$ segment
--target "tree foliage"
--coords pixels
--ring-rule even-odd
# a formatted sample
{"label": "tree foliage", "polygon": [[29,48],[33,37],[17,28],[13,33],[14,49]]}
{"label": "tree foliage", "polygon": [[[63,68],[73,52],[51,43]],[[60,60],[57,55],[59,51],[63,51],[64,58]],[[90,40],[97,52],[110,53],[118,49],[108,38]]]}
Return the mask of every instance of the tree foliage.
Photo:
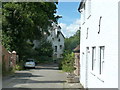
{"label": "tree foliage", "polygon": [[[28,50],[32,51],[31,47],[32,49],[33,40],[40,40],[44,37],[44,33],[45,33],[49,34],[48,27],[52,26],[50,20],[57,22],[58,16],[57,18],[54,14],[56,13],[57,6],[56,8],[56,3],[52,2],[7,2],[3,2],[2,7],[2,39],[2,43],[7,49],[11,51],[13,50],[17,51],[17,52],[21,57],[26,55],[28,52]],[[29,40],[30,40],[30,42],[26,42]]]}
{"label": "tree foliage", "polygon": [[80,43],[80,31],[78,30],[74,35],[68,38],[65,38],[65,48],[63,56],[63,60],[62,58],[61,62],[59,66],[59,69],[61,69],[67,72],[73,72],[75,70],[74,65],[74,59],[75,57],[73,52],[72,52],[74,48],[76,48]]}
{"label": "tree foliage", "polygon": [[68,38],[65,38],[65,50],[70,51],[68,52],[72,52],[74,48],[78,47],[76,46],[80,44],[80,30],[78,30],[74,35]]}
{"label": "tree foliage", "polygon": [[40,43],[37,49],[36,47],[36,51],[39,51],[38,55],[43,56],[50,56],[51,58],[53,50],[52,48],[52,44],[50,42],[46,41],[42,41],[41,45]]}
{"label": "tree foliage", "polygon": [[75,59],[74,53],[66,53],[65,52],[64,57],[62,60],[62,70],[66,72],[73,72],[75,70],[74,65],[74,57]]}
{"label": "tree foliage", "polygon": [[52,61],[53,50],[52,45],[51,43],[47,41],[44,41],[40,44],[39,44],[38,48],[35,49],[38,53],[34,56],[38,58],[38,61],[42,61],[43,62],[48,61]]}

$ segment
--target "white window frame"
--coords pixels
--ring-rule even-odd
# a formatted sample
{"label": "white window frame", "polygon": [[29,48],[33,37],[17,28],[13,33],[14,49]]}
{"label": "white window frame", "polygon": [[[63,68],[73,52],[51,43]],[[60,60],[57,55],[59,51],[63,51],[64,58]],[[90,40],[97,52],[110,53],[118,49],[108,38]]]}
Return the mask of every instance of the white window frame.
{"label": "white window frame", "polygon": [[86,37],[87,40],[88,38],[88,34],[89,28],[87,28]]}
{"label": "white window frame", "polygon": [[94,47],[96,46],[92,47],[92,71],[95,70],[96,57],[96,47]]}
{"label": "white window frame", "polygon": [[104,62],[105,50],[105,46],[100,46],[99,49],[99,74],[102,75],[103,74],[104,66]]}

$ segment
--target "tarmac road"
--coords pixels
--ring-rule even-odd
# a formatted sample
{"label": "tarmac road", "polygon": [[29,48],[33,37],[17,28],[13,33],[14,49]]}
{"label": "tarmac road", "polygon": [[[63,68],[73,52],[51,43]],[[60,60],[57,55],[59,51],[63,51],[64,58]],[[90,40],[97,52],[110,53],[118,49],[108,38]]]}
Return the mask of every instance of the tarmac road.
{"label": "tarmac road", "polygon": [[[28,70],[16,71],[15,74],[12,76],[11,77],[5,77],[3,78],[3,82],[2,82],[3,83],[2,86],[3,88],[55,88],[56,89],[57,88],[58,89],[58,88],[76,88],[75,90],[77,90],[77,88],[81,88],[80,84],[78,83],[76,84],[74,83],[74,84],[68,84],[66,83],[66,77],[67,77],[67,74],[65,72],[63,72],[61,70],[58,70],[58,68],[56,64],[52,64],[52,65],[38,65],[38,66],[37,65],[35,69],[27,69]],[[80,89],[78,89],[78,90],[80,90]],[[27,89],[24,89],[27,90]],[[73,90],[73,89],[72,89]]]}

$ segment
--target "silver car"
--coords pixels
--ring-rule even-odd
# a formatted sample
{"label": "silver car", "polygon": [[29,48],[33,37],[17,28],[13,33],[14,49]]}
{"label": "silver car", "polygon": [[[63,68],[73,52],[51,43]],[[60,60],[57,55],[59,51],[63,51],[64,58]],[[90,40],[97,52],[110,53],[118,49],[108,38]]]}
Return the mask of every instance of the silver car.
{"label": "silver car", "polygon": [[33,59],[27,59],[24,66],[26,68],[35,68],[35,60]]}

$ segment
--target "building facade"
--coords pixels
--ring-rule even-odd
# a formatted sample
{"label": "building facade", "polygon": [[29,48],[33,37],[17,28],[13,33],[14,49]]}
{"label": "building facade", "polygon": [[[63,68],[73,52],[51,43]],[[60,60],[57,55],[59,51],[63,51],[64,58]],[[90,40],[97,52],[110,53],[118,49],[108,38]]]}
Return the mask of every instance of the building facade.
{"label": "building facade", "polygon": [[119,0],[82,0],[80,3],[79,9],[78,9],[81,15],[81,31],[80,50],[81,50],[80,55],[80,81],[84,88],[118,88],[118,4]]}
{"label": "building facade", "polygon": [[53,27],[50,31],[50,35],[48,37],[48,42],[49,40],[52,44],[53,52],[53,59],[56,60],[63,57],[62,55],[64,51],[64,40],[65,38],[61,31],[61,27],[58,25],[54,23],[53,22]]}

